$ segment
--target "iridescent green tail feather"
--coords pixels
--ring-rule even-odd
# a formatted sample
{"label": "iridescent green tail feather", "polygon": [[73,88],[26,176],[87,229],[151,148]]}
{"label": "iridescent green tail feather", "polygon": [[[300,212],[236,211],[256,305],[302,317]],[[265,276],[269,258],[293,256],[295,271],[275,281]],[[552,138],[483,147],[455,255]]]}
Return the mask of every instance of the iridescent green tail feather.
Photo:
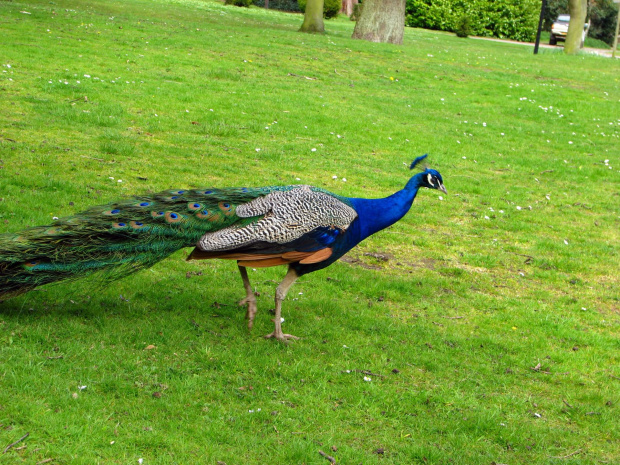
{"label": "iridescent green tail feather", "polygon": [[28,291],[45,284],[62,280],[75,279],[103,270],[105,279],[115,279],[151,266],[181,248],[194,246],[205,233],[221,229],[234,224],[243,225],[257,220],[257,218],[239,218],[235,213],[236,206],[250,201],[273,190],[287,188],[254,188],[202,189],[171,191],[128,199],[103,206],[93,207],[79,214],[58,220],[47,226],[29,228],[20,232],[0,235],[0,301]]}

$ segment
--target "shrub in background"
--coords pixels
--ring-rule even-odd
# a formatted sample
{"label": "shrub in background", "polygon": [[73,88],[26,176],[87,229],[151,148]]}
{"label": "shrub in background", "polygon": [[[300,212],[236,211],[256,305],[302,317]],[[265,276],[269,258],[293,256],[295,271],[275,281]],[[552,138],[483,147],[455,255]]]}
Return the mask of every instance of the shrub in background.
{"label": "shrub in background", "polygon": [[463,14],[457,19],[455,27],[455,32],[458,37],[467,38],[471,33],[471,24],[470,17],[465,14]]}
{"label": "shrub in background", "polygon": [[407,26],[455,32],[458,18],[464,14],[470,18],[471,35],[488,36],[523,41],[532,41],[535,36],[540,8],[540,0],[407,0],[406,21]]}
{"label": "shrub in background", "polygon": [[589,13],[589,17],[591,24],[588,36],[605,42],[612,47],[615,31],[615,23],[618,12],[618,8],[619,4],[615,3],[611,0],[595,0],[589,4],[590,8]]}
{"label": "shrub in background", "polygon": [[225,0],[224,4],[228,5],[232,5],[242,7],[249,7],[253,2],[253,0]]}
{"label": "shrub in background", "polygon": [[429,29],[448,31],[453,31],[455,25],[451,7],[452,0],[438,0],[434,1],[428,0],[407,0],[406,5],[406,25],[412,27],[417,27]]}
{"label": "shrub in background", "polygon": [[[341,0],[324,0],[324,8],[323,15],[325,19],[330,19],[336,17],[340,11],[342,4]],[[301,11],[305,13],[305,11],[307,0],[298,0],[298,4]]]}
{"label": "shrub in background", "polygon": [[[297,0],[269,0],[269,9],[291,12],[300,12],[300,9]],[[254,5],[260,7],[265,7],[265,0],[254,0]]]}

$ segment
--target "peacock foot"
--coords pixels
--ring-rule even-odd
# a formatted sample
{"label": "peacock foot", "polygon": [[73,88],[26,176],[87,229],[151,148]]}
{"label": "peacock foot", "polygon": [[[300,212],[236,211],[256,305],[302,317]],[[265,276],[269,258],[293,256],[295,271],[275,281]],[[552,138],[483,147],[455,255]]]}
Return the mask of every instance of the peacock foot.
{"label": "peacock foot", "polygon": [[286,342],[290,339],[297,340],[301,339],[298,337],[293,335],[275,331],[271,333],[264,336],[264,338],[268,338],[266,339],[273,338],[280,340],[278,341]]}
{"label": "peacock foot", "polygon": [[253,323],[257,310],[256,298],[253,295],[252,298],[247,297],[238,302],[239,306],[247,305],[246,318],[248,321],[248,329],[251,330],[253,326]]}

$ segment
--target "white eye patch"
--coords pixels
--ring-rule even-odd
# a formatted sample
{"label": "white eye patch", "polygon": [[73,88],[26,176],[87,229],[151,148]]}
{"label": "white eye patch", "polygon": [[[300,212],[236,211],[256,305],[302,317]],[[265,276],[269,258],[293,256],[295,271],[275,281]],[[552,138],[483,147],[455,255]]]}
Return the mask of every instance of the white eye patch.
{"label": "white eye patch", "polygon": [[428,174],[427,177],[428,183],[432,186],[434,187],[434,184],[432,179],[432,175],[430,174]]}

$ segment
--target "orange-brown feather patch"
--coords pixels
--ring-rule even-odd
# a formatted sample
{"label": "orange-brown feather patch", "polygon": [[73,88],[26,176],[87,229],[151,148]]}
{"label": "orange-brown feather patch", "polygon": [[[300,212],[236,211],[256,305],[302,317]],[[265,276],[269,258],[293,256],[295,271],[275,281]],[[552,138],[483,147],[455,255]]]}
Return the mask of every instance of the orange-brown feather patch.
{"label": "orange-brown feather patch", "polygon": [[282,258],[289,259],[287,260],[297,261],[308,257],[312,255],[313,255],[314,252],[305,252],[291,251],[293,252],[288,252],[281,254]]}
{"label": "orange-brown feather patch", "polygon": [[304,264],[311,264],[321,262],[329,258],[332,254],[332,248],[326,248],[318,251],[306,258],[302,259],[299,263]]}
{"label": "orange-brown feather patch", "polygon": [[205,251],[195,248],[188,257],[187,260],[222,259],[231,259],[238,260],[240,266],[259,267],[268,267],[298,262],[304,264],[308,264],[317,263],[325,260],[332,255],[332,248],[322,249],[316,252],[301,252],[295,251],[278,254],[259,254],[243,253],[223,251]]}
{"label": "orange-brown feather patch", "polygon": [[280,257],[276,257],[274,258],[258,260],[242,260],[238,261],[238,265],[240,266],[257,268],[268,267],[283,265],[291,263],[291,261],[284,259]]}
{"label": "orange-brown feather patch", "polygon": [[187,260],[219,259],[251,260],[256,259],[266,259],[276,257],[280,257],[280,254],[258,254],[240,253],[225,251],[203,251],[197,248],[195,248],[188,257]]}

